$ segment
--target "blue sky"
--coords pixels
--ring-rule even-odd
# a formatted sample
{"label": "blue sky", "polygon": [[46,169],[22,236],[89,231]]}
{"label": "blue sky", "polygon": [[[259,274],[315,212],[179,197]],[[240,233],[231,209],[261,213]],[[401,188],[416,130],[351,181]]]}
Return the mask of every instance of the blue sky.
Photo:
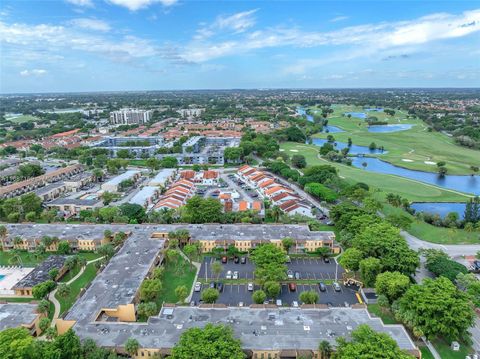
{"label": "blue sky", "polygon": [[0,92],[55,92],[183,89],[258,88],[426,87],[478,87],[480,80],[480,1],[472,1],[253,1],[133,0],[2,0],[0,7]]}

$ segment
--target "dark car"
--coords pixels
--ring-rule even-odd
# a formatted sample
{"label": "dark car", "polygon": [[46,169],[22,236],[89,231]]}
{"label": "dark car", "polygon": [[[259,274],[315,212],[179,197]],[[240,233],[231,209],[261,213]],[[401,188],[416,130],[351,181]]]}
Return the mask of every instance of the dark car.
{"label": "dark car", "polygon": [[223,292],[224,286],[222,282],[218,282],[220,283],[217,283],[217,289],[220,293]]}
{"label": "dark car", "polygon": [[237,264],[240,262],[240,258],[236,256],[235,258],[234,256],[234,263],[238,263]]}
{"label": "dark car", "polygon": [[324,262],[326,263],[330,263],[330,258],[328,257],[324,257]]}
{"label": "dark car", "polygon": [[246,257],[241,257],[240,261],[242,265],[243,264],[246,264]]}
{"label": "dark car", "polygon": [[228,260],[226,256],[223,256],[221,260],[222,263],[227,263]]}
{"label": "dark car", "polygon": [[211,281],[209,287],[215,289],[217,285],[216,284],[216,283],[212,281],[212,283]]}
{"label": "dark car", "polygon": [[320,282],[319,285],[319,289],[321,292],[325,292],[326,290],[326,285],[324,283]]}
{"label": "dark car", "polygon": [[294,283],[289,283],[288,286],[290,291],[296,291],[296,284]]}

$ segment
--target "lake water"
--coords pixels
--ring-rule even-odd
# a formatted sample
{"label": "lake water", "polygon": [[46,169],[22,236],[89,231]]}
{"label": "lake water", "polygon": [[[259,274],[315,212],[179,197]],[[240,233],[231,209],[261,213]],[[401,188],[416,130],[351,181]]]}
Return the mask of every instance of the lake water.
{"label": "lake water", "polygon": [[362,112],[347,112],[343,114],[346,116],[351,115],[351,117],[359,118],[361,119],[365,119],[367,118],[367,114]]}
{"label": "lake water", "polygon": [[455,212],[458,213],[460,219],[464,219],[464,212],[466,207],[466,203],[454,203],[432,202],[427,202],[423,203],[417,202],[411,203],[411,208],[415,209],[418,212],[425,212],[434,214],[438,214],[441,218],[445,218],[446,215],[451,212]]}
{"label": "lake water", "polygon": [[[336,126],[326,125],[328,126],[324,126],[322,132],[326,133],[327,131],[325,130],[328,130],[328,133],[335,133],[346,132],[340,128]],[[296,111],[298,112],[296,113],[302,116],[306,116],[306,117],[309,122],[313,122],[314,120],[313,116],[306,113],[306,112],[305,108],[301,107],[297,107]]]}
{"label": "lake water", "polygon": [[433,173],[413,170],[395,166],[389,163],[376,158],[358,157],[353,157],[352,165],[359,168],[363,168],[362,163],[365,162],[367,163],[366,171],[388,174],[392,174],[439,186],[440,187],[478,195],[480,194],[480,176],[475,176],[447,175],[443,177],[439,177],[437,173]]}
{"label": "lake water", "polygon": [[[375,150],[371,150],[366,146],[361,146],[353,144],[350,148],[349,154],[355,154],[353,155],[364,154],[378,154],[387,153],[388,151]],[[318,138],[312,138],[312,143],[320,147],[324,144],[328,142],[327,140]],[[340,142],[336,142],[332,144],[334,144],[334,148],[338,150],[348,147],[347,143]]]}
{"label": "lake water", "polygon": [[368,127],[368,131],[370,132],[377,133],[385,133],[394,132],[405,131],[411,129],[413,125],[411,124],[390,124],[386,125],[373,125]]}

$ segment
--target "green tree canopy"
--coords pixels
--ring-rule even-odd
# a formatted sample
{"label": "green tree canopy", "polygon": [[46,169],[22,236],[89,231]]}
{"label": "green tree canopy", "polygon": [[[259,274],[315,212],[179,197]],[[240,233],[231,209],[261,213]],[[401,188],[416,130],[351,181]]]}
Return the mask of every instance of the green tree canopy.
{"label": "green tree canopy", "polygon": [[385,295],[390,303],[392,303],[403,295],[410,286],[410,278],[407,276],[398,272],[385,272],[379,274],[376,278],[375,287],[377,294],[381,295]]}
{"label": "green tree canopy", "polygon": [[172,350],[172,359],[189,359],[193,358],[200,359],[242,359],[246,357],[242,350],[240,341],[233,336],[233,330],[229,327],[221,325],[216,326],[209,323],[203,328],[191,328],[185,331],[181,336],[179,341]]}
{"label": "green tree canopy", "polygon": [[255,277],[262,283],[269,281],[279,281],[285,278],[287,268],[285,267],[286,255],[282,249],[271,243],[267,243],[259,246],[253,250],[250,257],[255,266]]}

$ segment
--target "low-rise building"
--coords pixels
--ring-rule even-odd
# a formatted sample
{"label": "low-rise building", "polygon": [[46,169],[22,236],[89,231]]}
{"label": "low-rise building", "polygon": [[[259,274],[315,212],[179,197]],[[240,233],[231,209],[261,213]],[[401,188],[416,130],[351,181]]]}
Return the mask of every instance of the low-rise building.
{"label": "low-rise building", "polygon": [[22,279],[12,288],[17,296],[32,296],[32,290],[35,285],[39,284],[51,279],[49,275],[50,270],[55,269],[59,270],[57,277],[54,279],[57,280],[63,276],[66,273],[67,269],[64,265],[67,256],[57,255],[50,256]]}
{"label": "low-rise building", "polygon": [[33,191],[38,197],[42,199],[43,202],[49,201],[54,199],[58,197],[67,191],[67,189],[64,182],[60,181],[55,183],[49,184],[43,187],[41,187]]}
{"label": "low-rise building", "polygon": [[81,211],[85,210],[89,210],[91,211],[95,209],[103,206],[102,200],[94,199],[65,198],[58,198],[46,204],[48,209],[55,209],[60,215],[66,218],[78,215]]}
{"label": "low-rise building", "polygon": [[172,169],[164,168],[166,169],[162,169],[149,181],[148,185],[151,186],[159,186],[165,188],[175,179],[177,173],[177,169]]}
{"label": "low-rise building", "polygon": [[129,203],[141,205],[143,207],[147,209],[151,208],[154,204],[160,195],[160,188],[155,186],[145,186],[137,193],[130,199]]}
{"label": "low-rise building", "polygon": [[93,147],[107,149],[110,157],[117,157],[117,153],[120,151],[127,151],[130,156],[137,158],[151,157],[154,156],[158,149],[164,145],[163,137],[157,136],[145,137],[123,136],[116,136],[114,137],[106,137],[90,144]]}
{"label": "low-rise building", "polygon": [[37,308],[38,304],[34,302],[30,303],[12,303],[0,302],[0,331],[11,328],[15,328],[22,327],[27,329],[32,336],[37,336],[41,334],[41,331],[39,325],[40,320],[44,315],[37,312]]}
{"label": "low-rise building", "polygon": [[121,183],[124,181],[130,180],[134,182],[135,183],[139,180],[141,176],[141,172],[137,170],[127,170],[127,171],[109,180],[101,185],[101,190],[106,191],[113,193],[118,193],[122,191],[121,188]]}

